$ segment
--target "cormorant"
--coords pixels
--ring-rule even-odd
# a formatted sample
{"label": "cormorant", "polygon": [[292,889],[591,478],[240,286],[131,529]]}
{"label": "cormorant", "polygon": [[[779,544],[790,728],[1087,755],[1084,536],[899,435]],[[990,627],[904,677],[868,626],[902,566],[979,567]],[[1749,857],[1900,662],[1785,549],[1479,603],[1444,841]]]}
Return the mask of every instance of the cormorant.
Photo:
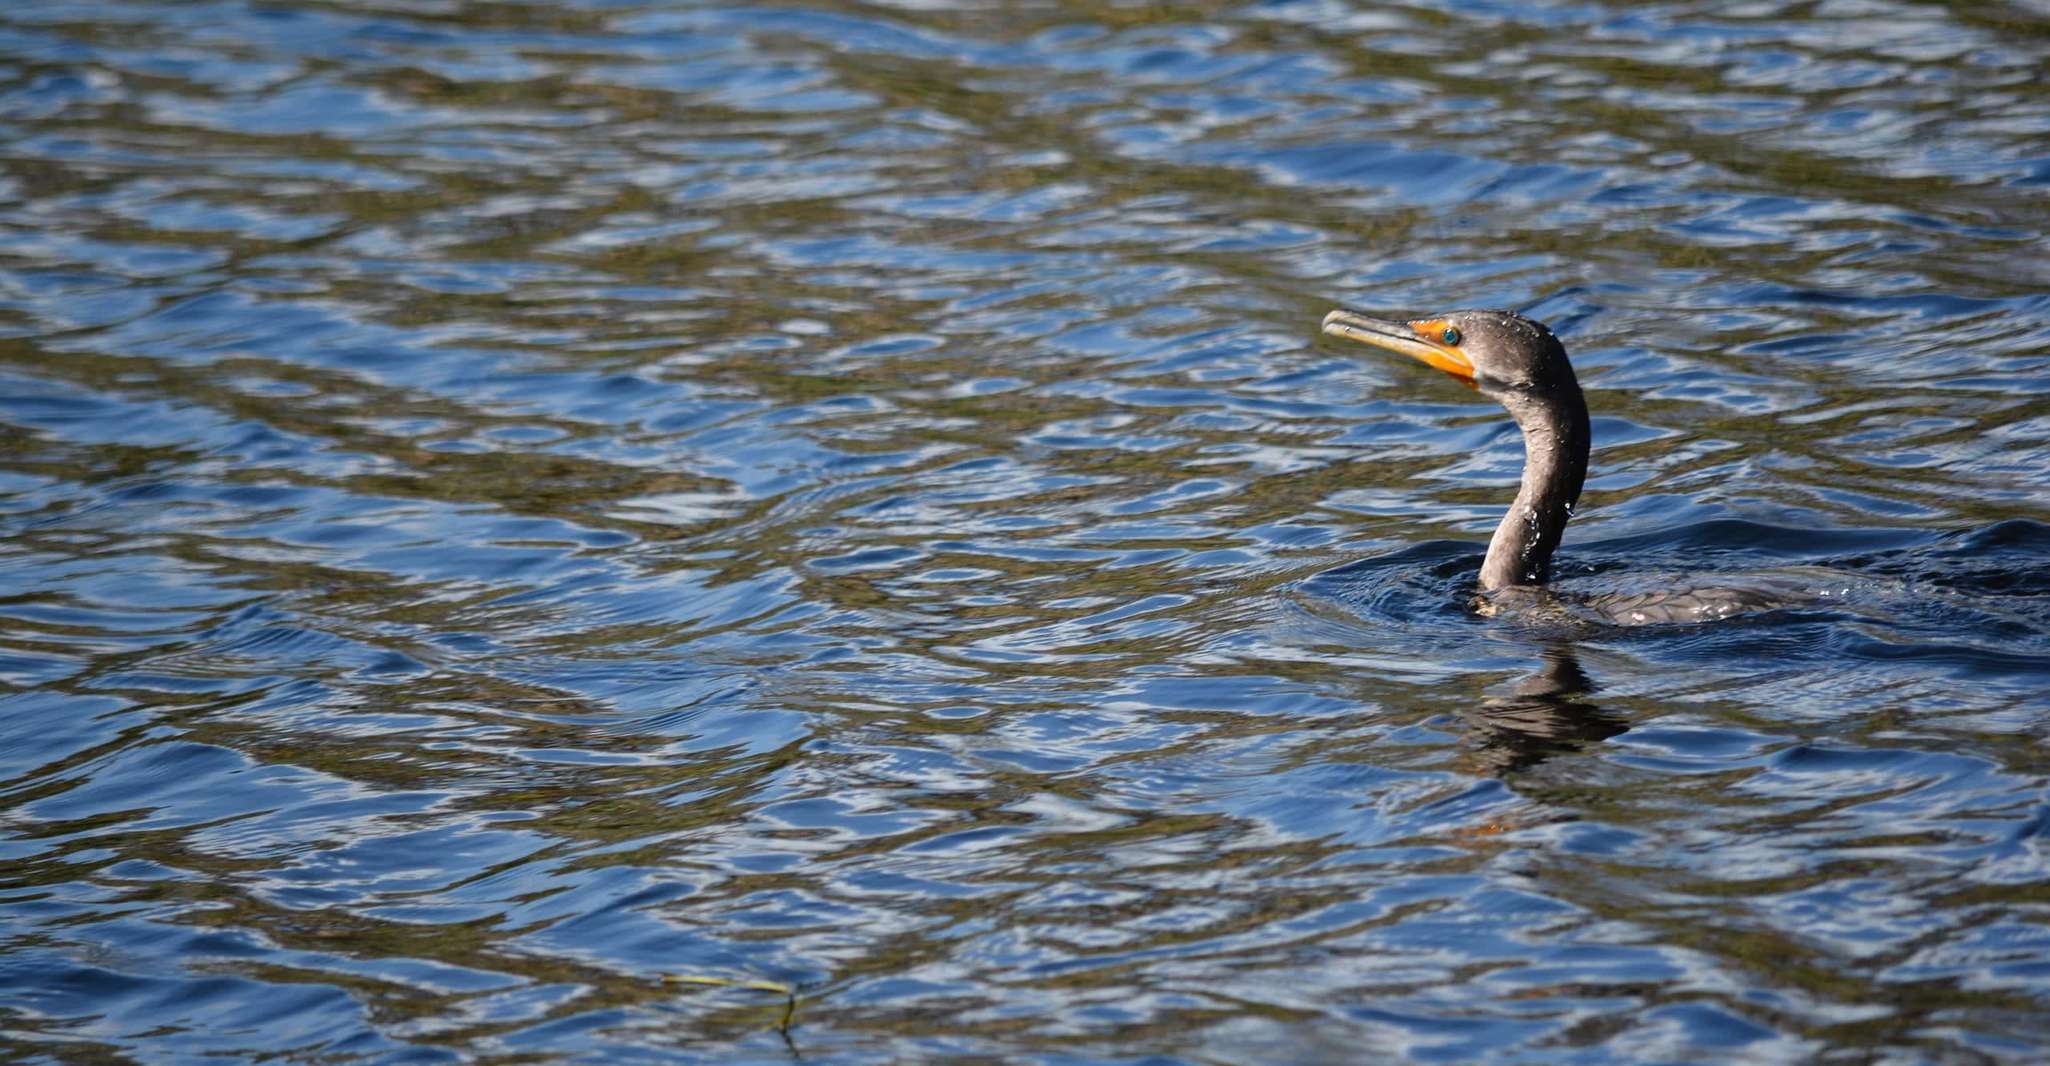
{"label": "cormorant", "polygon": [[[1382,319],[1343,309],[1330,312],[1322,322],[1323,333],[1404,354],[1446,373],[1504,406],[1522,431],[1526,456],[1519,492],[1493,536],[1479,575],[1480,590],[1490,594],[1541,590],[1551,578],[1552,558],[1581,493],[1589,459],[1591,435],[1587,405],[1563,345],[1545,325],[1504,310],[1471,310],[1403,321]],[[1699,587],[1597,597],[1581,603],[1611,622],[1633,624],[1709,621],[1744,612],[1788,605],[1814,598],[1797,590],[1772,587]]]}

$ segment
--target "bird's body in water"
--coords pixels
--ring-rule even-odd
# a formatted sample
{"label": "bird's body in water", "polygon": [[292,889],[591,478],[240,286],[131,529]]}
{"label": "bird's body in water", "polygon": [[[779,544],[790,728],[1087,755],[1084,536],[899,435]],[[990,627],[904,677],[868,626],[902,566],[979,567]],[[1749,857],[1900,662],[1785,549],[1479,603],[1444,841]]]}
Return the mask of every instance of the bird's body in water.
{"label": "bird's body in water", "polygon": [[[1592,440],[1587,404],[1562,344],[1545,325],[1506,311],[1474,310],[1408,320],[1389,320],[1338,309],[1325,317],[1324,333],[1403,354],[1438,369],[1503,405],[1521,430],[1527,455],[1519,491],[1493,536],[1479,575],[1480,590],[1496,605],[1554,604],[1546,589],[1552,575],[1552,559],[1577,504],[1585,480]],[[1812,599],[1802,591],[1763,581],[1752,587],[1690,587],[1597,597],[1577,605],[1608,621],[1625,625],[1704,622]]]}

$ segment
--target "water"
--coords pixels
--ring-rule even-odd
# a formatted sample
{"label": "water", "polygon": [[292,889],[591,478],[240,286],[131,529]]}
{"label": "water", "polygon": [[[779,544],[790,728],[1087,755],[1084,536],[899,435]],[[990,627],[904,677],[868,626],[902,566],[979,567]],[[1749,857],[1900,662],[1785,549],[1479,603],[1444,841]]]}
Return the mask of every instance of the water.
{"label": "water", "polygon": [[[2035,0],[930,5],[11,0],[0,29],[0,1057],[47,1061],[803,1060],[1753,1062],[2037,1061],[2050,1052],[2050,261],[2050,8]],[[1571,347],[1595,412],[1595,466],[1559,568],[1589,586],[1791,571],[1841,576],[1842,600],[1708,626],[1624,631],[1473,614],[1470,580],[1521,459],[1502,413],[1434,372],[1316,335],[1334,305],[1387,311],[1502,305],[1550,321]]]}

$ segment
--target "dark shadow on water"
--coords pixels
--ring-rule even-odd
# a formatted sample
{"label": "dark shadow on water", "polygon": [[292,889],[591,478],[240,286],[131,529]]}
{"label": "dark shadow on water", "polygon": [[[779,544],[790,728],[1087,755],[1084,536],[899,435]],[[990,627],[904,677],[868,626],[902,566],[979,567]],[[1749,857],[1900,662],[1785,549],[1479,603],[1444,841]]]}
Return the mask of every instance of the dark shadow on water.
{"label": "dark shadow on water", "polygon": [[1571,645],[1561,642],[1545,647],[1541,668],[1518,683],[1513,693],[1486,698],[1477,705],[1457,712],[1467,728],[1466,745],[1478,771],[1500,777],[1522,771],[1558,755],[1575,752],[1628,731],[1628,723],[1584,698],[1597,688],[1581,666]]}

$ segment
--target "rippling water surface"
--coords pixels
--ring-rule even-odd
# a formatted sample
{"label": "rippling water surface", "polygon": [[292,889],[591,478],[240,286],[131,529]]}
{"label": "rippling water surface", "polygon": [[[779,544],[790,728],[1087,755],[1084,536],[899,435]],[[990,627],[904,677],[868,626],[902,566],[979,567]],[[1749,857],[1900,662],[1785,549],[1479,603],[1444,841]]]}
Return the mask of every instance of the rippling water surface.
{"label": "rippling water surface", "polygon": [[[77,1061],[556,1059],[1207,1061],[2040,1061],[2050,1050],[2050,260],[2050,7],[2037,0],[1681,0],[659,4],[637,0],[8,0],[0,32],[0,1057]],[[1335,304],[1394,311],[1501,305],[1550,321],[1574,351],[1595,412],[1595,467],[1560,568],[1582,586],[1793,570],[1832,582],[1833,601],[1709,626],[1612,630],[1475,614],[1471,578],[1522,458],[1501,411],[1429,370],[1315,334]]]}

